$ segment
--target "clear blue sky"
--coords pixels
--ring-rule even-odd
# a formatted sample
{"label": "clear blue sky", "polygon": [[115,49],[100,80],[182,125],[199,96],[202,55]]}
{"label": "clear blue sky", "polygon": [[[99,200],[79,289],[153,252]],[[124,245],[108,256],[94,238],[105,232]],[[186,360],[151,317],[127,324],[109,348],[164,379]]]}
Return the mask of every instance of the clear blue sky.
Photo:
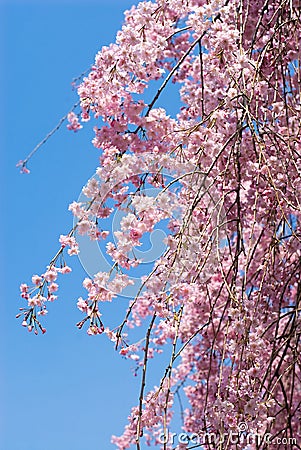
{"label": "clear blue sky", "polygon": [[[95,53],[103,45],[112,42],[123,18],[123,10],[132,4],[133,0],[63,1],[31,1],[1,0],[0,4],[1,80],[1,155],[2,211],[0,223],[1,249],[1,292],[0,315],[1,348],[0,450],[62,450],[111,449],[110,435],[121,433],[131,406],[136,403],[139,379],[132,376],[130,364],[113,351],[112,346],[105,337],[90,337],[75,328],[75,323],[83,317],[76,307],[77,296],[86,294],[80,284],[85,274],[76,258],[72,259],[73,273],[62,279],[57,303],[51,305],[46,319],[47,335],[37,337],[23,329],[15,318],[18,307],[22,305],[19,295],[19,282],[29,282],[33,273],[41,273],[57,249],[57,240],[60,234],[68,232],[72,223],[72,216],[67,210],[68,204],[78,197],[81,188],[93,173],[98,159],[98,151],[91,145],[92,130],[82,130],[76,134],[66,130],[65,126],[44,146],[29,164],[31,175],[20,175],[14,164],[31,150],[70,108],[78,100],[70,85],[72,79],[93,63]],[[125,301],[121,299],[113,305],[106,305],[104,313],[106,318],[123,316]]]}

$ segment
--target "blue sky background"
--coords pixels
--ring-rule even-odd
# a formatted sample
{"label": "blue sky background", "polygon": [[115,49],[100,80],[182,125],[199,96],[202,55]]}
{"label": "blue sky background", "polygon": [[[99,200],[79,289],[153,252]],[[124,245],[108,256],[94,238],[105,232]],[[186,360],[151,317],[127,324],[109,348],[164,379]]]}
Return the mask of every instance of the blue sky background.
{"label": "blue sky background", "polygon": [[[68,232],[72,224],[72,215],[67,211],[69,203],[77,198],[82,187],[93,173],[98,160],[98,151],[90,144],[94,132],[88,128],[75,134],[63,127],[35,156],[29,164],[31,175],[21,175],[15,167],[73,105],[78,100],[70,85],[72,79],[90,66],[98,49],[114,40],[123,18],[123,10],[132,5],[134,0],[94,1],[12,1],[0,1],[1,87],[1,187],[2,217],[0,221],[1,255],[0,349],[1,353],[0,450],[84,450],[91,448],[98,450],[116,448],[110,444],[111,434],[121,434],[131,407],[136,404],[140,377],[134,377],[131,371],[131,363],[122,359],[105,337],[90,337],[83,331],[76,330],[75,323],[83,317],[76,307],[77,296],[86,294],[81,284],[85,274],[77,258],[70,260],[74,271],[60,280],[59,301],[49,306],[49,314],[46,318],[47,334],[34,336],[21,327],[14,315],[23,304],[19,296],[19,283],[30,282],[32,274],[41,273],[58,248],[58,236]],[[104,305],[104,318],[122,318],[126,305],[125,299],[119,299],[112,305]]]}

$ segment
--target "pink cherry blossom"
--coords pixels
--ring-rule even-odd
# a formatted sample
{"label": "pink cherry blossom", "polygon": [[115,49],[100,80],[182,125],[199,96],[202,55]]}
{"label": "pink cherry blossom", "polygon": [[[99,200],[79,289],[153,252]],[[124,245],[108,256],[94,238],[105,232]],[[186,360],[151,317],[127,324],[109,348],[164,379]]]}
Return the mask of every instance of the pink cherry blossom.
{"label": "pink cherry blossom", "polygon": [[65,274],[70,273],[72,270],[69,266],[65,265],[65,266],[60,269],[59,268],[60,273]]}
{"label": "pink cherry blossom", "polygon": [[88,310],[88,303],[81,298],[79,298],[77,304],[78,309],[83,312],[87,312]]}
{"label": "pink cherry blossom", "polygon": [[32,280],[33,284],[37,285],[37,286],[41,284],[42,280],[43,280],[42,277],[38,276],[39,275],[34,275],[32,278]]}
{"label": "pink cherry blossom", "polygon": [[[33,286],[21,284],[21,296],[28,306],[18,314],[29,331],[45,333],[39,319],[55,296],[57,275],[70,272],[63,257],[80,253],[76,234],[89,236],[91,240],[108,239],[105,249],[111,267],[83,280],[86,295],[77,299],[78,314],[83,314],[76,326],[92,336],[103,334],[109,338],[121,355],[131,361],[136,376],[141,375],[139,397],[131,411],[122,436],[111,438],[119,450],[153,444],[166,450],[184,447],[160,443],[160,435],[166,436],[179,403],[186,405],[182,412],[182,426],[185,433],[213,433],[221,437],[236,431],[243,422],[252,434],[301,438],[299,414],[301,398],[300,343],[300,231],[301,209],[299,194],[301,189],[300,94],[300,4],[295,0],[288,1],[155,0],[141,2],[126,11],[124,23],[113,43],[100,49],[95,58],[95,63],[78,88],[82,123],[95,118],[93,144],[100,158],[96,172],[83,189],[85,200],[71,203],[69,208],[75,219],[74,227],[59,239],[60,247],[44,275],[32,277]],[[102,303],[116,301],[119,294],[130,298],[124,319],[109,329],[102,313]],[[140,239],[161,227],[166,235],[163,241],[166,247],[149,262],[144,260]],[[149,388],[149,380],[158,373],[148,361],[161,361],[161,352],[167,362],[158,376],[157,386]],[[76,131],[82,127],[76,114],[70,112],[68,128]],[[119,225],[115,227],[114,212],[122,214]],[[231,442],[224,440],[223,449],[231,450]],[[134,294],[127,294],[129,287],[138,286]],[[237,450],[245,450],[245,443],[237,443]],[[22,171],[26,169],[25,160],[18,163]],[[204,450],[214,449],[212,445],[205,443]],[[164,96],[175,100],[171,106]]]}
{"label": "pink cherry blossom", "polygon": [[67,118],[69,123],[67,126],[67,127],[69,130],[73,130],[75,132],[82,128],[82,126],[79,122],[79,120],[77,116],[74,112],[70,112]]}
{"label": "pink cherry blossom", "polygon": [[143,233],[141,231],[134,228],[131,228],[129,234],[129,236],[132,240],[137,241],[140,239]]}
{"label": "pink cherry blossom", "polygon": [[49,269],[49,270],[45,272],[44,277],[47,282],[52,282],[56,280],[57,278],[57,271],[53,268]]}
{"label": "pink cherry blossom", "polygon": [[48,292],[51,293],[56,292],[58,289],[58,285],[57,283],[53,283],[53,282],[49,284],[48,288]]}

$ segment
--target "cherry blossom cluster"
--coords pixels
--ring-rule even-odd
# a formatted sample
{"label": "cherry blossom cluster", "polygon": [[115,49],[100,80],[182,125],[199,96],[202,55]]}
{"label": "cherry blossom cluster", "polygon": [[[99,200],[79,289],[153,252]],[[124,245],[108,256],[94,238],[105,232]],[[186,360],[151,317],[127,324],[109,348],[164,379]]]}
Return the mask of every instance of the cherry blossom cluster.
{"label": "cherry blossom cluster", "polygon": [[38,318],[44,316],[48,313],[47,306],[47,302],[54,302],[58,298],[56,294],[59,286],[56,282],[59,274],[69,274],[72,270],[66,263],[64,257],[64,251],[65,247],[69,247],[68,252],[69,255],[77,255],[79,251],[78,245],[74,237],[70,235],[61,235],[59,239],[60,247],[44,274],[32,276],[32,285],[27,285],[26,283],[22,283],[20,287],[21,297],[27,301],[27,308],[22,307],[16,317],[23,317],[22,326],[27,327],[28,331],[34,330],[34,334],[38,334],[39,328],[43,334],[46,332],[46,327],[45,329]]}
{"label": "cherry blossom cluster", "polygon": [[[135,447],[140,450],[144,442],[171,449],[168,439],[162,444],[157,436],[167,435],[176,402],[183,397],[182,426],[187,433],[214,433],[223,435],[237,429],[240,422],[247,423],[250,433],[297,438],[301,442],[300,410],[301,406],[300,319],[301,206],[300,75],[300,5],[298,0],[249,0],[159,0],[143,1],[126,12],[124,25],[117,35],[115,43],[101,49],[96,56],[95,63],[78,88],[82,124],[95,117],[93,144],[100,153],[96,176],[90,179],[83,191],[87,202],[73,202],[69,207],[77,222],[71,234],[60,239],[61,247],[69,246],[69,254],[76,254],[78,250],[74,234],[87,235],[93,240],[108,239],[105,249],[112,268],[84,280],[87,298],[78,298],[77,306],[84,317],[77,325],[81,329],[87,322],[89,335],[106,334],[121,354],[134,362],[142,378],[138,403],[133,408],[123,434],[112,439],[119,450]],[[123,322],[110,329],[101,314],[101,302],[111,301],[132,284],[131,273],[144,262],[134,254],[145,238],[161,225],[167,233],[165,251],[154,262],[147,274],[140,275],[140,289],[130,300]],[[45,314],[46,304],[56,290],[56,274],[65,269],[52,263],[42,276],[33,278],[34,288],[22,284],[21,293],[29,307],[24,312],[23,325],[44,329],[35,316]],[[168,362],[155,389],[147,384],[151,358],[155,360],[163,352]],[[119,228],[112,233],[106,225],[116,210],[124,212]],[[179,96],[173,107],[165,108],[163,92],[174,95],[176,85]],[[69,128],[75,131],[81,127],[78,117],[72,113]],[[231,443],[223,442],[223,449],[231,449]],[[155,196],[148,193],[150,188],[159,190]],[[254,442],[247,449],[258,449]],[[209,442],[203,448],[214,449]],[[136,337],[130,340],[133,327]]]}
{"label": "cherry blossom cluster", "polygon": [[75,132],[82,128],[82,125],[80,124],[78,116],[73,112],[70,112],[67,117],[68,123],[67,127],[69,130],[73,130]]}
{"label": "cherry blossom cluster", "polygon": [[27,301],[27,308],[21,307],[20,312],[16,317],[18,318],[23,316],[22,326],[27,327],[28,331],[34,330],[35,334],[38,334],[38,329],[40,329],[44,335],[46,331],[38,319],[38,316],[44,316],[48,313],[46,303],[56,301],[57,297],[55,294],[59,287],[56,281],[59,274],[66,274],[71,272],[71,268],[69,266],[65,265],[58,267],[52,265],[47,267],[46,272],[40,275],[34,275],[32,278],[32,286],[22,283],[20,287],[21,297]]}

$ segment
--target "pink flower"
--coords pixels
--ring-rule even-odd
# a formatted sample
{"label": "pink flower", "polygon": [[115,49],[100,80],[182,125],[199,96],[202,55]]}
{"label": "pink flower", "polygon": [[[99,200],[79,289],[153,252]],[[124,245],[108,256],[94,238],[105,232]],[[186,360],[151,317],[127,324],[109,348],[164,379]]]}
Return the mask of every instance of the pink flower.
{"label": "pink flower", "polygon": [[132,240],[136,241],[140,239],[142,235],[142,232],[140,230],[133,228],[131,228],[130,231],[129,235]]}
{"label": "pink flower", "polygon": [[103,208],[99,208],[97,212],[97,217],[101,218],[105,218],[109,216],[111,214],[112,210],[111,208],[105,207],[101,207]]}
{"label": "pink flower", "polygon": [[124,356],[127,355],[129,350],[127,349],[129,348],[123,348],[119,351],[120,355]]}
{"label": "pink flower", "polygon": [[[59,239],[59,241],[61,244],[62,248],[64,248],[69,245],[70,249],[68,250],[68,254],[72,255],[74,254],[78,254],[79,250],[78,249],[78,245],[74,237],[73,236],[69,236],[61,235]],[[63,273],[69,273],[67,272],[60,272]],[[70,270],[71,272],[71,269]]]}
{"label": "pink flower", "polygon": [[24,294],[28,292],[28,288],[29,288],[27,284],[24,283],[20,285],[20,290],[22,294]]}
{"label": "pink flower", "polygon": [[89,220],[82,220],[82,221],[78,223],[77,229],[79,234],[83,235],[87,233],[90,229],[92,224],[91,223]]}
{"label": "pink flower", "polygon": [[45,272],[44,277],[47,282],[52,282],[56,280],[57,278],[57,270],[54,268],[53,268],[49,269],[49,270]]}
{"label": "pink flower", "polygon": [[34,275],[33,277],[32,275],[32,280],[33,284],[37,285],[38,286],[40,285],[42,281],[42,277],[38,276],[39,275]]}
{"label": "pink flower", "polygon": [[49,294],[50,293],[52,293],[58,290],[58,284],[56,283],[51,283],[48,287]]}
{"label": "pink flower", "polygon": [[79,254],[79,250],[78,246],[73,246],[69,249],[68,250],[68,254],[71,256]]}
{"label": "pink flower", "polygon": [[96,326],[96,325],[92,325],[88,328],[87,333],[89,335],[94,335],[101,334],[103,333],[103,329],[99,327]]}
{"label": "pink flower", "polygon": [[60,271],[62,274],[66,274],[71,272],[72,270],[69,266],[65,265],[64,267],[60,269]]}
{"label": "pink flower", "polygon": [[88,309],[88,303],[80,297],[78,300],[77,305],[78,309],[82,312],[83,312],[87,313]]}
{"label": "pink flower", "polygon": [[83,282],[83,287],[89,291],[93,288],[93,283],[91,279],[89,278],[85,278]]}
{"label": "pink flower", "polygon": [[41,295],[39,294],[35,295],[35,296],[28,299],[28,304],[30,307],[35,306],[41,306],[47,299]]}
{"label": "pink flower", "polygon": [[112,342],[116,342],[117,341],[117,337],[115,332],[114,332],[108,328],[107,327],[104,331],[108,337]]}
{"label": "pink flower", "polygon": [[70,112],[67,117],[67,119],[69,123],[67,126],[68,129],[73,131],[76,132],[80,129],[82,128],[82,126],[79,122],[79,120],[77,116],[74,112]]}
{"label": "pink flower", "polygon": [[[81,218],[83,213],[83,211],[80,203],[74,201],[69,205],[68,210],[70,210],[74,216]],[[64,238],[63,234],[61,237]],[[68,243],[67,245],[69,245]]]}
{"label": "pink flower", "polygon": [[71,246],[73,242],[73,241],[72,237],[63,235],[60,235],[59,241],[61,245],[63,248],[67,246]]}
{"label": "pink flower", "polygon": [[[212,431],[215,435],[227,434],[245,423],[250,433],[270,432],[273,436],[297,434],[300,428],[298,412],[301,402],[299,352],[297,311],[300,294],[300,237],[301,209],[298,194],[301,190],[300,169],[300,82],[297,49],[297,0],[248,2],[248,10],[239,12],[239,1],[201,0],[161,0],[154,2],[145,0],[126,12],[124,25],[117,35],[116,43],[103,48],[96,56],[95,64],[78,88],[83,121],[93,115],[97,122],[93,144],[100,152],[100,164],[82,192],[91,202],[73,202],[69,207],[78,222],[69,235],[60,237],[61,246],[45,275],[33,277],[33,288],[23,285],[20,293],[29,303],[18,315],[30,331],[44,330],[37,320],[46,313],[44,288],[50,302],[56,298],[56,275],[70,270],[54,268],[64,265],[64,247],[71,256],[80,252],[72,233],[77,230],[93,239],[108,238],[109,231],[98,231],[96,217],[104,228],[110,223],[114,241],[106,246],[110,266],[84,282],[88,299],[78,298],[77,307],[85,316],[76,326],[87,326],[89,335],[105,333],[116,342],[121,354],[135,362],[136,369],[171,346],[177,361],[164,358],[157,388],[138,399],[138,407],[133,408],[123,435],[113,440],[119,450],[137,447],[138,430],[146,444],[159,444],[159,434],[171,425],[175,392],[185,396],[184,431],[192,433]],[[131,298],[121,326],[117,316],[113,333],[104,329],[101,320],[102,301],[110,301],[119,291]],[[155,232],[151,238],[152,248],[143,255],[137,248],[145,232],[152,232],[161,225],[168,235],[161,246]],[[175,101],[170,112],[165,109],[160,89],[174,97],[173,90],[168,91],[171,82],[177,88],[181,107]],[[78,115],[71,111],[68,115],[69,129],[76,131],[81,127]],[[165,81],[152,97],[152,85],[165,73]],[[138,264],[140,256],[145,264],[145,272],[130,270]],[[26,174],[26,159],[17,165]],[[116,229],[119,212],[124,215]],[[290,410],[289,425],[287,418],[287,402]],[[278,418],[269,424],[269,416]],[[135,289],[126,289],[133,282]]]}

